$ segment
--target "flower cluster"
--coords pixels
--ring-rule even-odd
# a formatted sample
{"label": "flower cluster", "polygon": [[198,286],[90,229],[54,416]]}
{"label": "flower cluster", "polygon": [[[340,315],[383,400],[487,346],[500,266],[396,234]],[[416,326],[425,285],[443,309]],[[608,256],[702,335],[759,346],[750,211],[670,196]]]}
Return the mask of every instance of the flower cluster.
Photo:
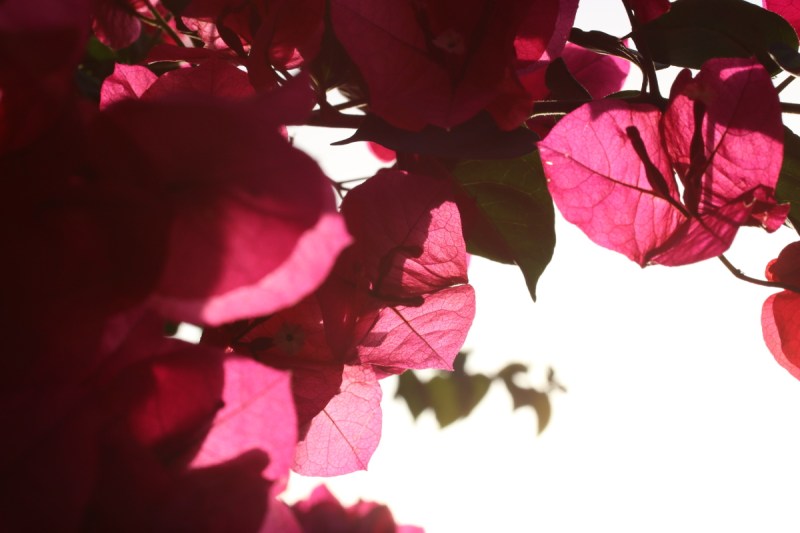
{"label": "flower cluster", "polygon": [[[701,9],[696,0],[625,0],[635,41],[573,29],[578,0],[553,0],[6,0],[0,3],[0,171],[7,200],[1,216],[4,354],[0,360],[0,412],[8,435],[0,445],[0,486],[5,499],[0,521],[8,531],[319,531],[337,521],[348,531],[396,530],[388,509],[364,504],[345,510],[323,491],[291,509],[278,500],[290,471],[327,477],[366,468],[381,436],[380,379],[412,369],[451,369],[475,314],[475,296],[467,275],[467,251],[520,266],[532,295],[555,245],[553,203],[592,239],[643,264],[680,265],[720,255],[743,224],[776,230],[790,213],[791,194],[776,201],[784,160],[781,104],[769,74],[792,63],[775,57],[756,37],[734,45],[720,40],[706,56],[673,39],[686,34],[684,13]],[[313,159],[293,145],[286,126],[356,127],[349,142],[366,140],[396,154],[393,164],[352,189],[329,179]],[[779,361],[798,377],[797,294],[788,290],[769,299],[764,308],[765,338]],[[740,0],[713,0],[730,4],[732,25],[755,16],[758,31],[796,49],[796,36],[784,19]],[[797,249],[789,247],[769,269],[771,279],[786,286],[796,283]],[[667,101],[658,94],[655,63],[700,68],[680,74]],[[618,93],[632,64],[642,69],[649,84],[634,95]],[[199,345],[168,337],[168,331],[181,322],[205,328]],[[796,12],[784,2],[767,2],[791,21]],[[326,100],[333,89],[347,100],[335,106]]]}

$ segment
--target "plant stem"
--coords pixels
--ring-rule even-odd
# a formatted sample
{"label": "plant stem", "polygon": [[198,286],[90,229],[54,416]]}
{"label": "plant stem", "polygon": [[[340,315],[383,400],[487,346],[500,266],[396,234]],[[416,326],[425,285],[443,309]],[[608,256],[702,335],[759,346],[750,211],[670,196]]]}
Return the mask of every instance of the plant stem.
{"label": "plant stem", "polygon": [[175,41],[178,46],[182,47],[186,46],[181,37],[169,24],[169,23],[161,14],[156,7],[152,4],[151,0],[144,0],[149,10],[153,15],[157,22],[160,29],[166,33]]}
{"label": "plant stem", "polygon": [[789,75],[776,87],[776,91],[779,93],[783,91],[786,87],[796,79],[794,75]]}
{"label": "plant stem", "polygon": [[306,125],[311,126],[337,128],[345,128],[358,129],[364,120],[365,115],[352,115],[340,113],[331,113],[329,107],[326,112],[322,113],[322,109],[314,111],[309,118]]}
{"label": "plant stem", "polygon": [[639,20],[635,16],[628,0],[621,0],[624,6],[630,22],[633,31],[631,36],[636,46],[637,51],[641,54],[642,58],[641,66],[645,75],[645,79],[649,85],[650,93],[657,97],[661,97],[659,88],[657,76],[654,63],[649,50],[645,42],[639,38],[637,31],[640,26]]}
{"label": "plant stem", "polygon": [[794,103],[781,102],[781,111],[784,113],[800,114],[800,104]]}
{"label": "plant stem", "polygon": [[733,275],[739,279],[754,284],[767,287],[781,289],[790,291],[800,293],[800,287],[785,283],[762,280],[748,276],[736,267],[726,258],[724,254],[720,254],[718,258]]}

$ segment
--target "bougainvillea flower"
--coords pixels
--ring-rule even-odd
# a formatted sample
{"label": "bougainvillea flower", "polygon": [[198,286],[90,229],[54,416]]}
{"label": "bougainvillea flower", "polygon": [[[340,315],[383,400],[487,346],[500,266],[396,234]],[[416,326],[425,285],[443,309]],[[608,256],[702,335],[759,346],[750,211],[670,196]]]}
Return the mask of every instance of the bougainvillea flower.
{"label": "bougainvillea flower", "polygon": [[450,369],[475,315],[474,291],[467,283],[466,247],[462,236],[459,212],[451,198],[448,182],[394,170],[384,170],[346,195],[341,210],[356,242],[343,253],[330,277],[315,294],[294,306],[261,318],[205,330],[203,342],[222,346],[275,367],[292,370],[292,385],[301,436],[293,469],[307,475],[335,475],[365,468],[380,437],[380,389],[377,378],[387,376],[385,366],[398,372],[410,368]]}
{"label": "bougainvillea flower", "polygon": [[[788,289],[767,298],[762,309],[762,328],[765,341],[768,348],[780,365],[784,367],[795,378],[800,379],[800,293]],[[766,270],[766,275],[769,280],[788,284],[800,289],[800,242],[796,242],[787,246],[779,255],[777,259],[770,262]]]}
{"label": "bougainvillea flower", "polygon": [[236,352],[247,355],[269,365],[292,370],[292,390],[297,413],[299,440],[293,459],[292,468],[302,474],[324,476],[338,475],[365,469],[380,439],[381,425],[381,390],[374,372],[367,366],[341,364],[326,342],[324,327],[317,300],[312,297],[291,308],[262,319],[209,329],[204,333],[203,342],[209,344],[226,344]]}
{"label": "bougainvillea flower", "polygon": [[[508,1],[498,5],[486,1],[409,3],[389,1],[365,2],[358,0],[336,0],[331,3],[331,17],[335,33],[363,75],[369,90],[371,111],[395,126],[418,131],[428,124],[448,128],[461,124],[485,108],[490,111],[501,128],[513,129],[522,123],[530,110],[530,97],[521,87],[515,73],[516,57],[514,42],[519,32],[524,32],[526,46],[522,50],[528,60],[535,60],[544,52],[554,31],[559,8],[558,0]],[[380,55],[373,54],[376,49],[383,51]]]}
{"label": "bougainvillea flower", "polygon": [[84,51],[89,32],[89,0],[44,0],[36,3],[25,0],[7,0],[0,3],[0,153],[10,148],[18,148],[39,135],[63,113],[67,97],[71,94],[74,71]]}
{"label": "bougainvillea flower", "polygon": [[302,79],[285,88],[240,101],[200,96],[178,101],[165,98],[122,101],[106,109],[94,123],[90,139],[95,145],[93,165],[104,180],[118,188],[122,183],[154,203],[154,209],[170,218],[169,245],[159,283],[150,300],[169,318],[210,325],[271,312],[293,304],[315,289],[327,274],[340,250],[350,242],[341,217],[336,213],[332,189],[323,173],[313,160],[287,143],[281,132],[282,125],[303,120],[313,104],[313,93]]}
{"label": "bougainvillea flower", "polygon": [[246,64],[253,84],[258,88],[267,87],[274,83],[275,77],[272,68],[287,69],[296,68],[317,55],[322,38],[325,4],[324,0],[269,0],[191,0],[182,13],[183,19],[190,27],[200,30],[200,34],[208,44],[218,50],[220,39],[241,56],[246,56]]}
{"label": "bougainvillea flower", "polygon": [[369,533],[373,532],[388,533],[423,533],[423,529],[413,526],[401,526],[397,525],[388,507],[372,502],[360,501],[349,507],[344,507],[330,492],[324,485],[319,485],[307,499],[295,503],[291,508],[303,532],[308,533],[315,533],[323,531],[338,531],[356,533]]}
{"label": "bougainvillea flower", "polygon": [[[716,59],[706,63],[694,80],[687,70],[676,79],[668,109],[663,116],[655,107],[611,101],[590,102],[569,114],[557,124],[539,146],[554,201],[567,219],[577,225],[596,243],[624,254],[644,267],[648,264],[681,265],[713,257],[728,249],[740,225],[757,224],[773,232],[787,216],[788,206],[775,203],[774,192],[782,161],[782,132],[780,107],[768,73],[751,59]],[[683,199],[679,198],[674,172],[679,176],[684,186]]]}

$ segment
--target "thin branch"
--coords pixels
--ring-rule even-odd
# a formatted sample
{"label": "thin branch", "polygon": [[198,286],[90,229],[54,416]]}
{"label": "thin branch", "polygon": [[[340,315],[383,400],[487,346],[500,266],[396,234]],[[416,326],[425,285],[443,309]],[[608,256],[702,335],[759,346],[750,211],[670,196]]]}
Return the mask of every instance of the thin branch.
{"label": "thin branch", "polygon": [[745,275],[741,270],[737,268],[726,258],[724,254],[720,254],[718,258],[733,275],[739,279],[754,284],[767,287],[786,290],[798,293],[800,293],[800,287],[785,283],[762,280]]}
{"label": "thin branch", "polygon": [[800,104],[794,103],[781,102],[781,111],[784,113],[800,114]]}
{"label": "thin branch", "polygon": [[793,82],[796,78],[794,75],[789,75],[776,87],[776,91],[779,93],[783,91],[787,86]]}
{"label": "thin branch", "polygon": [[632,38],[636,46],[637,51],[642,55],[642,62],[641,67],[644,72],[645,79],[649,85],[650,91],[654,96],[659,97],[661,96],[654,62],[651,55],[648,47],[644,40],[640,38],[637,32],[640,26],[639,20],[635,16],[629,0],[621,0],[624,6],[630,22],[633,31]]}
{"label": "thin branch", "polygon": [[158,22],[158,26],[174,40],[178,46],[183,47],[187,47],[181,38],[181,37],[169,24],[169,23],[161,14],[151,1],[152,0],[144,0],[149,10],[157,21]]}
{"label": "thin branch", "polygon": [[358,129],[365,119],[365,115],[352,115],[340,113],[321,112],[322,110],[312,111],[312,113],[308,120],[307,125],[320,127],[343,128]]}

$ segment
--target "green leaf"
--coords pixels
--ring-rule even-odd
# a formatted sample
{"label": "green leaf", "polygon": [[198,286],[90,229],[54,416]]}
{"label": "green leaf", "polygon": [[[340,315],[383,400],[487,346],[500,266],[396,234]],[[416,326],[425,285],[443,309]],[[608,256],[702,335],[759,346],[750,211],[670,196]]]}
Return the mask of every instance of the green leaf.
{"label": "green leaf", "polygon": [[744,0],[678,0],[672,4],[668,13],[646,24],[634,33],[634,38],[645,45],[655,61],[673,65],[698,69],[709,59],[716,57],[749,57],[754,55],[773,74],[779,73],[780,68],[769,55],[770,47],[777,43],[781,43],[795,50],[799,47],[797,35],[790,24],[778,15],[763,9]]}
{"label": "green leaf", "polygon": [[456,182],[466,197],[460,204],[463,220],[468,252],[501,262],[517,264],[521,269],[531,296],[535,301],[535,291],[538,280],[552,257],[555,244],[554,209],[537,152],[512,160],[478,161],[464,161],[452,171]]}
{"label": "green leaf", "polygon": [[792,132],[789,128],[784,127],[784,157],[778,183],[776,189],[776,199],[780,202],[790,202],[791,207],[789,218],[796,231],[800,234],[800,137]]}
{"label": "green leaf", "polygon": [[394,398],[403,398],[405,401],[414,420],[416,420],[422,412],[430,406],[430,402],[425,384],[420,381],[414,372],[409,370],[399,376],[398,387]]}
{"label": "green leaf", "polygon": [[463,377],[448,375],[438,375],[433,378],[426,385],[432,408],[439,424],[443,428],[456,421],[469,415],[488,391],[491,381],[487,376],[478,374],[473,376]]}

